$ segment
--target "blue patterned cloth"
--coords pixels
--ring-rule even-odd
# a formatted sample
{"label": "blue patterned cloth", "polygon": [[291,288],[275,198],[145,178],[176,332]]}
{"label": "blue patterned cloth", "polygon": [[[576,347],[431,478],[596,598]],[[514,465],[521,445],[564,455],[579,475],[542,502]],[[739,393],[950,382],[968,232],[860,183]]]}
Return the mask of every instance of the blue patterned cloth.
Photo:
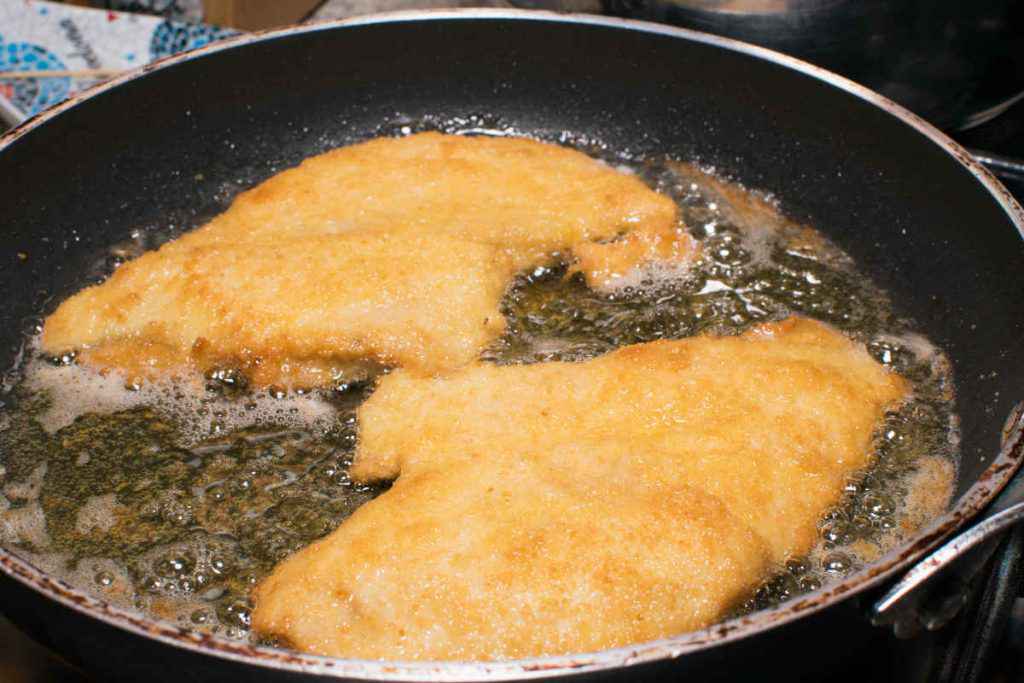
{"label": "blue patterned cloth", "polygon": [[[0,77],[0,123],[16,124],[64,100],[119,71],[185,51],[199,48],[240,32],[194,22],[181,21],[171,16],[155,16],[79,7],[40,0],[0,0],[0,72],[17,72],[17,77]],[[162,2],[169,7],[184,6],[184,0],[148,0],[153,7]],[[73,76],[42,76],[47,71],[74,72]],[[38,72],[40,77],[24,77]]]}
{"label": "blue patterned cloth", "polygon": [[150,56],[152,60],[187,50],[198,48],[225,37],[237,35],[238,31],[201,24],[192,24],[174,21],[165,21],[159,25],[153,34],[150,46]]}
{"label": "blue patterned cloth", "polygon": [[[60,78],[8,80],[4,94],[19,109],[33,115],[67,98],[71,88],[71,79],[67,77]],[[65,70],[65,65],[59,58],[41,46],[18,42],[6,43],[0,34],[0,71],[26,71]]]}

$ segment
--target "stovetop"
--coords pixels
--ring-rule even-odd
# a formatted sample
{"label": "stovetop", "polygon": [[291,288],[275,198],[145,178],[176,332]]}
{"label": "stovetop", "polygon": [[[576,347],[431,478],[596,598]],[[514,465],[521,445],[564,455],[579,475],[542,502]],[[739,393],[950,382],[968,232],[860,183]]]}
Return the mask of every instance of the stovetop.
{"label": "stovetop", "polygon": [[975,153],[1017,198],[1024,205],[1024,100],[1012,107],[1002,115],[984,125],[953,135],[955,139]]}
{"label": "stovetop", "polygon": [[[999,117],[981,126],[953,135],[958,141],[978,156],[987,159],[989,168],[1024,205],[1024,102],[1020,102]],[[97,683],[72,668],[22,634],[0,615],[0,683]],[[1018,599],[1008,628],[996,656],[997,663],[991,680],[996,683],[1024,680],[1024,599]],[[880,650],[878,660],[882,671],[888,668],[887,662],[894,662],[901,650],[890,636],[879,630],[878,637]],[[868,673],[868,680],[891,680],[891,676],[879,670]],[[858,672],[852,680],[864,680],[864,672]],[[846,679],[829,677],[833,682]]]}

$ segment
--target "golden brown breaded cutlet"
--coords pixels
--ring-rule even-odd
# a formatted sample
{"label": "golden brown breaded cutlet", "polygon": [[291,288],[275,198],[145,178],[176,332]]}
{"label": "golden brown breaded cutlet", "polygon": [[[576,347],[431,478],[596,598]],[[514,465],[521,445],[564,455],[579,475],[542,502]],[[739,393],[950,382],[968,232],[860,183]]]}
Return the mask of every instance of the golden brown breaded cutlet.
{"label": "golden brown breaded cutlet", "polygon": [[45,321],[42,349],[55,354],[77,349],[82,364],[145,376],[229,366],[243,369],[257,385],[323,386],[369,361],[400,366],[424,374],[449,371],[472,361],[505,328],[498,304],[514,272],[580,244],[579,268],[594,286],[602,286],[647,260],[687,260],[694,252],[692,240],[678,224],[676,205],[635,178],[571,149],[526,139],[471,137],[425,133],[403,138],[382,138],[317,155],[240,195],[228,210],[205,225],[119,268],[107,281],[69,298]]}
{"label": "golden brown breaded cutlet", "polygon": [[908,395],[907,383],[875,362],[863,348],[821,322],[794,318],[756,327],[739,337],[704,336],[625,347],[593,360],[516,366],[472,365],[443,378],[422,378],[401,370],[382,378],[376,391],[359,410],[359,443],[351,475],[361,481],[397,478],[392,488],[354,513],[334,533],[284,561],[258,588],[253,621],[256,631],[281,637],[299,649],[319,654],[373,659],[486,660],[592,651],[676,634],[716,622],[777,563],[806,554],[817,540],[816,524],[839,499],[848,477],[869,464],[873,431],[887,409]]}

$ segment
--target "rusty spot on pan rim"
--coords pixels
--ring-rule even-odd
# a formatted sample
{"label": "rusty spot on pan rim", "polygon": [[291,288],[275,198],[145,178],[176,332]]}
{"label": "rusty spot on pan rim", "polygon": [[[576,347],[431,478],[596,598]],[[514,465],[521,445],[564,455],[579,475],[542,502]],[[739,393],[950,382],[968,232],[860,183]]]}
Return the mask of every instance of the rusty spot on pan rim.
{"label": "rusty spot on pan rim", "polygon": [[[1006,484],[1024,460],[1024,443],[1008,444],[950,511],[931,523],[915,537],[839,583],[830,585],[776,607],[675,637],[593,653],[497,662],[388,662],[329,658],[258,646],[193,631],[110,605],[44,573],[0,547],[0,569],[16,580],[67,607],[114,626],[192,652],[254,665],[322,676],[358,679],[435,681],[528,679],[611,669],[682,656],[690,652],[749,637],[808,615],[879,584],[928,552],[984,508]],[[973,174],[999,204],[1024,238],[1024,210],[1001,184],[964,149],[921,118],[888,99],[849,80],[805,62],[764,48],[691,30],[640,21],[598,16],[501,9],[469,9],[395,12],[252,33],[221,41],[183,54],[167,57],[95,86],[34,117],[0,137],[0,152],[77,104],[154,71],[252,43],[327,30],[341,30],[367,25],[421,21],[496,20],[532,21],[613,28],[694,41],[760,58],[812,77],[881,108],[933,142]]]}

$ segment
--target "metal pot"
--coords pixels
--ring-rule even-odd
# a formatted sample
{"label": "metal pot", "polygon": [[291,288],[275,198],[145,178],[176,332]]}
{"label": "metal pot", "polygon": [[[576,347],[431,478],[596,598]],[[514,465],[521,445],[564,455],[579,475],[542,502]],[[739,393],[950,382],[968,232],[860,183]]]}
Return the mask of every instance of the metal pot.
{"label": "metal pot", "polygon": [[[20,351],[20,323],[74,291],[94,254],[143,225],[196,226],[223,208],[223,188],[241,174],[258,180],[319,150],[371,136],[383,121],[399,117],[498,117],[501,123],[549,137],[568,130],[638,153],[668,153],[713,164],[747,185],[774,192],[792,217],[817,227],[854,257],[863,271],[891,293],[898,313],[910,318],[951,357],[957,382],[963,453],[952,509],[908,542],[841,582],[771,609],[671,638],[601,652],[495,663],[405,663],[328,659],[211,637],[111,606],[49,576],[9,551],[0,550],[0,608],[36,638],[105,680],[298,681],[311,677],[386,680],[491,680],[545,676],[701,676],[703,680],[814,676],[864,658],[867,626],[862,602],[890,588],[875,617],[885,620],[918,593],[924,565],[894,584],[943,539],[989,519],[939,553],[939,563],[976,539],[987,539],[1017,514],[1018,486],[1000,504],[1010,512],[996,518],[984,511],[1024,459],[1021,414],[1010,413],[1024,383],[1024,301],[1018,279],[1024,270],[1024,213],[1007,192],[963,150],[926,123],[873,92],[810,65],[763,49],[681,29],[607,18],[507,11],[467,11],[386,15],[247,36],[148,66],[47,112],[0,139],[0,224],[4,232],[0,278],[0,364],[8,368]],[[908,625],[928,610],[908,609],[898,621]],[[826,649],[825,637],[842,640]]]}
{"label": "metal pot", "polygon": [[793,55],[848,77],[900,103],[944,129],[967,128],[990,119],[1024,96],[1024,5],[1013,0],[981,0],[969,3],[943,0],[604,0],[605,10],[612,14],[651,19],[742,40]]}

